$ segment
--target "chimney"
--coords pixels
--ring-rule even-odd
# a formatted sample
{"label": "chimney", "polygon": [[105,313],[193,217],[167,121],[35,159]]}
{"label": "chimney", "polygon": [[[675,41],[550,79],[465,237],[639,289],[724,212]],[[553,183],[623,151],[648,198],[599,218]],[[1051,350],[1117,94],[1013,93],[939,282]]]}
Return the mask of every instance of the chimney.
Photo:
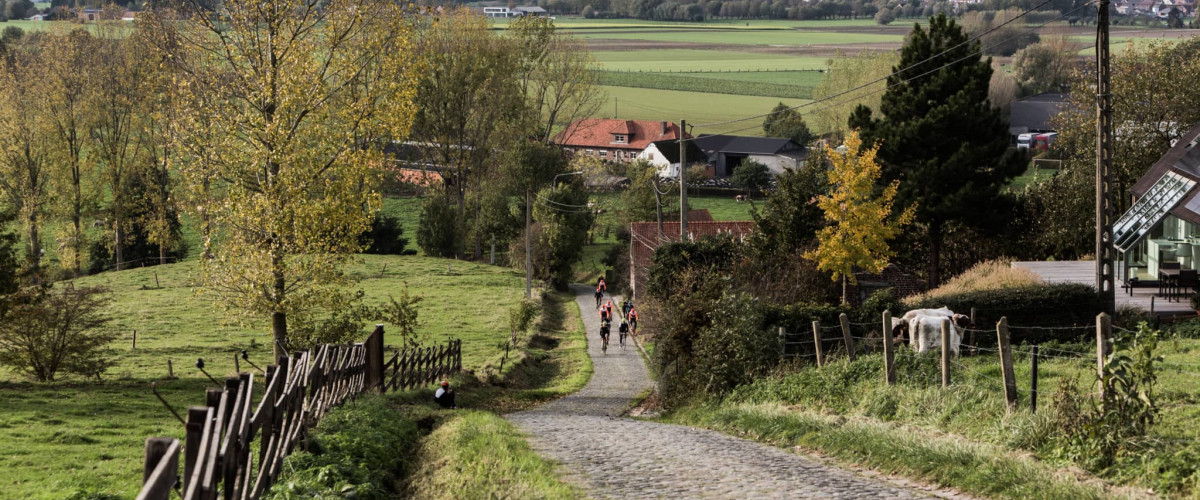
{"label": "chimney", "polygon": [[662,121],[661,124],[661,135],[665,136],[668,132],[669,128],[668,127],[668,122],[666,121]]}

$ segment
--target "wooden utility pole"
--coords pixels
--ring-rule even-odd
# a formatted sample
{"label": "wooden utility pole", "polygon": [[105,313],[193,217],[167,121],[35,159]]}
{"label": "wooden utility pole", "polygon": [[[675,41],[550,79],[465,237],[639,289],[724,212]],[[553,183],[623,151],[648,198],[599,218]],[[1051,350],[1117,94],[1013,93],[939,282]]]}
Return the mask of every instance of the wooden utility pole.
{"label": "wooden utility pole", "polygon": [[679,160],[680,204],[680,240],[685,242],[688,229],[687,189],[685,177],[686,161],[686,153],[687,141],[685,140],[686,120],[681,119],[679,127],[679,141],[680,149]]}
{"label": "wooden utility pole", "polygon": [[525,241],[525,270],[526,277],[525,296],[526,300],[531,299],[531,279],[532,275],[531,266],[531,225],[532,219],[531,215],[532,209],[532,188],[527,188],[526,201],[526,211],[525,224],[526,228]]}
{"label": "wooden utility pole", "polygon": [[1106,313],[1113,313],[1115,309],[1114,277],[1113,266],[1114,261],[1113,234],[1113,214],[1111,184],[1112,146],[1112,102],[1110,82],[1109,19],[1109,0],[1099,0],[1098,6],[1096,46],[1097,60],[1097,108],[1096,213],[1095,255],[1096,263],[1096,288]]}

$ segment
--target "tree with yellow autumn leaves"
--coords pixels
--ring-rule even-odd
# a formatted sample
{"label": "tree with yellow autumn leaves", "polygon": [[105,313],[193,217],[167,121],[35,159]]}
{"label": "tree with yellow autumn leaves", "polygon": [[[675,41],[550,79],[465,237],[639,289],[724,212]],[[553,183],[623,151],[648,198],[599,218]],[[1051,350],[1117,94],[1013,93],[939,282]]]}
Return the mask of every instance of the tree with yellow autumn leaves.
{"label": "tree with yellow autumn leaves", "polygon": [[876,162],[877,144],[865,149],[857,131],[852,131],[846,136],[844,153],[826,146],[825,153],[830,165],[827,171],[830,192],[817,198],[817,205],[824,213],[828,225],[817,232],[818,247],[804,254],[804,258],[816,262],[819,270],[831,272],[834,281],[842,280],[842,301],[846,302],[846,283],[856,283],[853,272],[857,269],[875,273],[881,272],[894,252],[889,247],[888,241],[894,238],[904,226],[913,222],[916,207],[910,206],[893,216],[893,204],[900,182],[895,180],[876,195],[876,183],[881,174],[881,166]]}

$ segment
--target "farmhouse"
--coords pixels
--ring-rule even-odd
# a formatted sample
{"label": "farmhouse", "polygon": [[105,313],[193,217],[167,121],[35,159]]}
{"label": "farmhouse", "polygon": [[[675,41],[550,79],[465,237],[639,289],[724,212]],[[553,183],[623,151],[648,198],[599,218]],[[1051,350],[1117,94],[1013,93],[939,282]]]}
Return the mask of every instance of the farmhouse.
{"label": "farmhouse", "polygon": [[808,151],[802,146],[789,139],[779,138],[721,135],[702,135],[694,140],[699,149],[707,156],[712,177],[720,178],[732,176],[737,167],[747,160],[753,160],[766,166],[772,175],[778,175],[784,172],[804,165]]}
{"label": "farmhouse", "polygon": [[[679,157],[680,149],[678,140],[655,141],[637,155],[637,159],[643,159],[659,168],[659,177],[677,178],[679,174]],[[692,141],[685,141],[686,159],[689,165],[696,164],[708,164],[708,156]]]}
{"label": "farmhouse", "polygon": [[[658,222],[631,222],[630,232],[631,236],[630,249],[630,286],[634,300],[638,298],[640,284],[645,283],[655,250],[664,243],[680,241],[680,223],[676,215],[675,220],[668,222],[664,220],[660,235]],[[702,217],[694,211],[689,211],[688,240],[693,240],[707,236],[719,236],[732,238],[741,241],[754,230],[755,225],[754,221],[712,221],[710,216],[705,220],[696,220]]]}
{"label": "farmhouse", "polygon": [[678,125],[667,121],[622,120],[618,119],[588,118],[574,121],[554,137],[554,143],[575,154],[585,154],[609,161],[631,162],[654,141],[678,141],[680,132]]}
{"label": "farmhouse", "polygon": [[499,18],[506,18],[530,16],[539,17],[547,17],[548,13],[544,8],[535,6],[529,7],[516,7],[510,8],[506,6],[497,6],[493,7],[484,7],[483,12],[486,17]]}
{"label": "farmhouse", "polygon": [[1158,280],[1162,269],[1175,268],[1186,270],[1200,269],[1196,259],[1200,256],[1200,158],[1200,123],[1185,132],[1159,161],[1154,164],[1134,185],[1131,190],[1136,201],[1113,225],[1113,243],[1119,255],[1118,271],[1125,280],[1136,277],[1140,280]]}

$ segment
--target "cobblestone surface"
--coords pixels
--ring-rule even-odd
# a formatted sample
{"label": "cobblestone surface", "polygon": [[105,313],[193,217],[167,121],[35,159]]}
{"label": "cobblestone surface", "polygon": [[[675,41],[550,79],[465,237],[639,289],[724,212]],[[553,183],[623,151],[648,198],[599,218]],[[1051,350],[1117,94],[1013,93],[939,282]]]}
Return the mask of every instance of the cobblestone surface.
{"label": "cobblestone surface", "polygon": [[637,348],[630,344],[623,350],[617,347],[615,327],[607,354],[601,352],[599,344],[599,323],[590,289],[580,285],[575,289],[584,319],[595,371],[590,381],[580,392],[529,411],[507,416],[530,436],[530,443],[540,454],[564,462],[570,480],[578,482],[591,497],[607,498],[925,498],[927,494],[866,477],[770,446],[707,430],[635,420],[619,416],[627,410],[633,398],[653,385]]}

